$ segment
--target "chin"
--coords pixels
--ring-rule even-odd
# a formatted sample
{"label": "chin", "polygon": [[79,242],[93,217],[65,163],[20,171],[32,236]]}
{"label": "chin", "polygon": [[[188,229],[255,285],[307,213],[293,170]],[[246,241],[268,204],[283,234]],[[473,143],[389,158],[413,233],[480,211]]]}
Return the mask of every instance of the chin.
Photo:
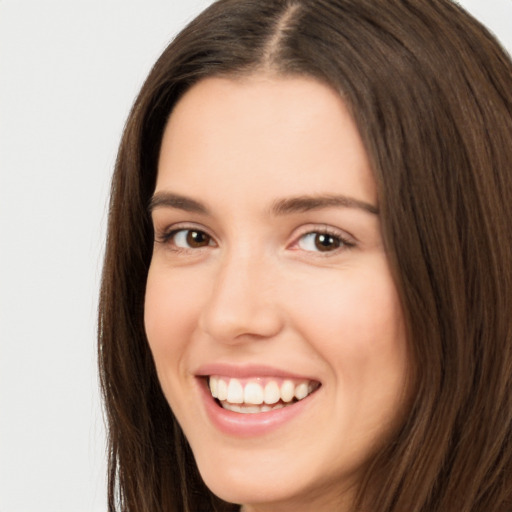
{"label": "chin", "polygon": [[288,453],[284,453],[277,448],[271,451],[257,448],[257,440],[255,440],[253,454],[234,449],[231,455],[229,449],[223,453],[219,450],[214,453],[196,453],[196,460],[201,475],[208,488],[217,496],[226,502],[250,506],[247,510],[304,512],[338,510],[337,503],[352,501],[356,482],[360,479],[354,471],[338,475],[333,468],[323,467],[320,462],[307,464],[307,453],[296,453],[296,457]]}

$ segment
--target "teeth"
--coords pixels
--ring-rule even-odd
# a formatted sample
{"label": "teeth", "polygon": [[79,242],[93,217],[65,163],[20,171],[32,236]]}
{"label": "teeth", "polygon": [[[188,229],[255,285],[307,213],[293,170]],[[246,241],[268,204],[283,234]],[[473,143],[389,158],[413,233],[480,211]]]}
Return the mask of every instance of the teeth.
{"label": "teeth", "polygon": [[294,401],[302,400],[319,387],[319,382],[302,381],[297,383],[289,379],[284,380],[279,384],[277,380],[269,380],[264,386],[261,378],[245,381],[243,384],[240,379],[211,376],[209,379],[209,385],[212,396],[222,402],[224,407],[237,412],[263,412],[284,406]]}
{"label": "teeth", "polygon": [[258,405],[263,403],[264,399],[264,392],[261,386],[254,382],[250,382],[245,386],[244,393],[244,402],[247,404],[253,404]]}
{"label": "teeth", "polygon": [[216,384],[217,392],[217,398],[222,401],[222,400],[226,400],[228,395],[228,388],[226,382],[222,379],[210,379],[210,387],[211,385],[211,381],[213,380],[217,380],[217,386]]}
{"label": "teeth", "polygon": [[211,393],[213,398],[218,398],[218,384],[219,380],[217,379],[210,379],[209,384]]}
{"label": "teeth", "polygon": [[294,394],[298,401],[306,397],[309,393],[309,385],[306,383],[300,383],[294,390]]}
{"label": "teeth", "polygon": [[271,381],[265,386],[264,393],[264,402],[271,405],[277,403],[281,399],[280,390],[278,385],[276,381]]}
{"label": "teeth", "polygon": [[294,397],[295,391],[295,387],[292,381],[288,380],[285,380],[281,387],[281,399],[285,402],[291,402]]}
{"label": "teeth", "polygon": [[231,379],[228,386],[227,393],[227,401],[233,404],[238,404],[244,402],[244,390],[239,380],[235,379]]}
{"label": "teeth", "polygon": [[285,407],[284,404],[275,404],[274,406],[264,405],[259,406],[255,405],[248,405],[232,404],[228,402],[222,402],[222,408],[235,412],[244,414],[252,414],[271,411],[272,410],[276,410]]}

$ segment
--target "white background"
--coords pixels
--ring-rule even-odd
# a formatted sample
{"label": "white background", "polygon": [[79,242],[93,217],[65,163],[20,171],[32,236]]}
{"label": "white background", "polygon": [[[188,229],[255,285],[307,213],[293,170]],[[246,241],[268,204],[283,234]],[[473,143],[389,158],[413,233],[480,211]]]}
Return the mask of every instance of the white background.
{"label": "white background", "polygon": [[[171,38],[211,0],[0,0],[0,512],[106,512],[105,485],[105,436],[97,385],[95,329],[98,285],[100,276],[109,181],[122,128],[131,103],[151,66]],[[495,32],[512,53],[512,0],[465,0],[460,2]]]}

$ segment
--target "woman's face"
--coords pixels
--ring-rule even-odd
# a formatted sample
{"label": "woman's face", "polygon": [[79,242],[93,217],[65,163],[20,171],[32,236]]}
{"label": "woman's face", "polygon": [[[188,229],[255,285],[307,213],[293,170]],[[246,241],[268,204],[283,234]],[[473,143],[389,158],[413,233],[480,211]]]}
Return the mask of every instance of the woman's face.
{"label": "woman's face", "polygon": [[382,242],[375,185],[358,131],[338,94],[314,79],[255,76],[243,79],[208,78],[200,82],[185,94],[173,111],[163,136],[156,188],[151,205],[156,239],[147,284],[145,307],[145,327],[163,391],[189,442],[204,480],[214,493],[230,502],[246,504],[245,510],[345,510],[361,474],[363,464],[389,433],[403,403],[408,359],[401,309]]}

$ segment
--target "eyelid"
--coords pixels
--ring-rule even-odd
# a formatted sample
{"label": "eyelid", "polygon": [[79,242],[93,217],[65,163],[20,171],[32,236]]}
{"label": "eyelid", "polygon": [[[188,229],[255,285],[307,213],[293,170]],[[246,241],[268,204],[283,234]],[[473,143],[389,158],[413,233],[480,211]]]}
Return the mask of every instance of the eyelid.
{"label": "eyelid", "polygon": [[[154,226],[154,234],[155,242],[162,243],[169,243],[171,239],[177,232],[190,230],[192,231],[196,230],[204,233],[217,245],[215,237],[208,229],[203,226],[199,224],[188,222],[180,222],[169,225],[162,229],[157,228],[157,226]],[[199,250],[198,248],[192,249],[190,249],[195,251]],[[187,250],[185,249],[176,247],[176,249],[180,249]]]}
{"label": "eyelid", "polygon": [[[358,245],[359,241],[350,233],[345,230],[326,224],[307,224],[296,229],[292,236],[292,242],[287,245],[287,249],[302,250],[296,247],[301,238],[309,234],[326,234],[337,238],[342,242],[342,246],[332,251],[302,251],[309,253],[326,257],[337,254],[341,251],[345,251],[353,248]],[[214,234],[207,228],[203,225],[198,223],[197,222],[179,222],[168,225],[164,228],[158,228],[155,222],[154,231],[155,242],[166,244],[170,244],[170,240],[178,231],[187,230],[196,230],[205,233],[213,242],[214,247],[219,245]],[[187,251],[188,249],[175,246],[174,250],[180,250]],[[197,251],[209,246],[201,248],[190,248],[191,251]]]}
{"label": "eyelid", "polygon": [[358,240],[352,235],[346,231],[326,224],[309,224],[311,225],[302,226],[294,233],[293,240],[289,246],[295,250],[300,250],[295,248],[301,239],[308,234],[324,234],[332,236],[339,239],[342,243],[342,247],[332,251],[327,251],[323,252],[319,251],[303,251],[313,254],[321,254],[322,257],[327,257],[331,255],[337,254],[341,251],[351,249],[358,245]]}

